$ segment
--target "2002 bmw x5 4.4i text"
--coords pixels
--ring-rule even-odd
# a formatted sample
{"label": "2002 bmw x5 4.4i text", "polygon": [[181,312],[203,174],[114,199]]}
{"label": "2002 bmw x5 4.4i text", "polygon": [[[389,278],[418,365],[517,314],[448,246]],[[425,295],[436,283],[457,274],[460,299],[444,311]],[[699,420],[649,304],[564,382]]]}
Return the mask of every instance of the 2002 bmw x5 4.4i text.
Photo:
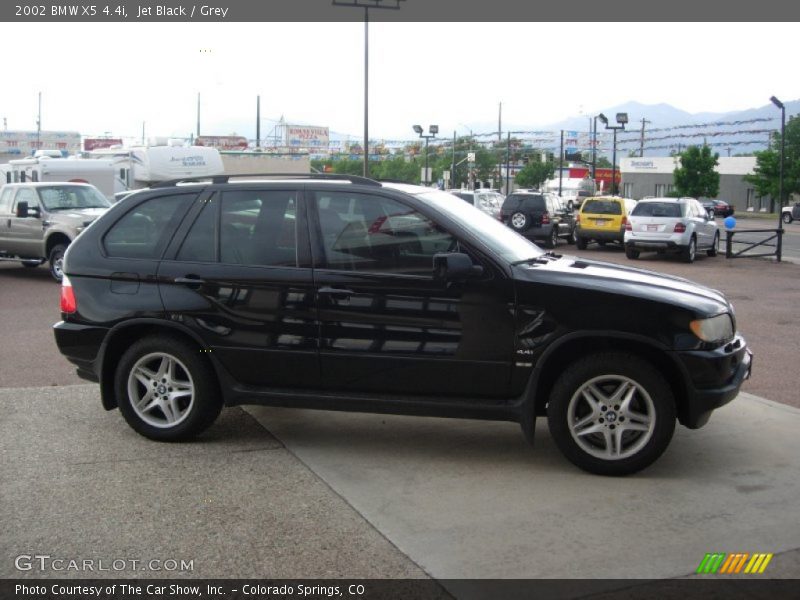
{"label": "2002 bmw x5 4.4i text", "polygon": [[235,180],[225,175],[204,181],[165,182],[110,208],[69,247],[61,296],[62,321],[54,325],[57,345],[84,378],[100,382],[104,408],[118,407],[129,424],[145,437],[166,441],[184,440],[210,427],[224,405],[250,404],[517,421],[531,440],[536,416],[546,416],[555,441],[568,459],[589,472],[617,475],[633,473],[656,461],[669,444],[677,421],[690,428],[702,427],[712,411],[733,399],[750,371],[751,355],[736,328],[733,308],[721,293],[672,276],[548,253],[477,209],[445,192],[354,177],[312,176],[266,180]]}

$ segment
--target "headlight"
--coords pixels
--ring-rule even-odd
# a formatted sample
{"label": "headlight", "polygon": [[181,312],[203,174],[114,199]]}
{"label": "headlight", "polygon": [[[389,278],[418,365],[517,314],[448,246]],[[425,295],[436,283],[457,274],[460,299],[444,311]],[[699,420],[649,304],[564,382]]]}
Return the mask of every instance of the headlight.
{"label": "headlight", "polygon": [[731,317],[728,313],[724,313],[711,318],[694,320],[690,322],[690,329],[698,338],[706,342],[721,342],[732,338],[734,333]]}

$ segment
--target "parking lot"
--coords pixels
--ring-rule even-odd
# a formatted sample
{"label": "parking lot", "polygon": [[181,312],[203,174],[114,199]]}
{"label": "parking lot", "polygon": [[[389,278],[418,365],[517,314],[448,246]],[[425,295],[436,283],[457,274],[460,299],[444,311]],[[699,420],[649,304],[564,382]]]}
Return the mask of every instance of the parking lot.
{"label": "parking lot", "polygon": [[[528,448],[515,424],[262,408],[231,409],[196,443],[176,445],[156,444],[134,434],[116,411],[102,411],[97,386],[79,380],[55,347],[50,327],[58,318],[58,289],[44,267],[30,271],[12,263],[0,264],[0,384],[5,416],[0,422],[2,511],[0,515],[0,577],[104,576],[100,573],[17,571],[14,556],[38,553],[68,558],[192,560],[192,570],[163,572],[128,568],[105,576],[449,578],[656,578],[690,576],[707,551],[775,552],[767,576],[800,576],[798,520],[800,400],[793,379],[800,349],[800,323],[794,306],[800,290],[800,264],[700,257],[690,266],[668,257],[644,254],[635,265],[686,277],[724,291],[735,304],[738,323],[755,354],[754,370],[739,399],[714,414],[708,426],[698,431],[680,430],[663,459],[642,474],[623,479],[602,478],[581,473],[560,456],[542,421],[538,424],[535,449]],[[629,264],[620,248],[609,246],[577,252],[562,243],[556,251]]]}

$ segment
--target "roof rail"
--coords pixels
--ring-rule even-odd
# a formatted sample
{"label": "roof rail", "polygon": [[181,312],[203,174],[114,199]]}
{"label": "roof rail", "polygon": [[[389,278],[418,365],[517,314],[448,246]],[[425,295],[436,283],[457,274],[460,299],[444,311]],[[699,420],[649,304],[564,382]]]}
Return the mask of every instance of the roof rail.
{"label": "roof rail", "polygon": [[367,185],[380,187],[381,183],[375,180],[361,176],[345,174],[323,173],[298,173],[270,173],[228,174],[212,175],[166,180],[152,184],[149,188],[156,188],[173,187],[180,183],[203,182],[210,181],[214,184],[228,183],[231,178],[246,178],[258,177],[262,178],[305,179],[343,181],[348,181],[355,184]]}

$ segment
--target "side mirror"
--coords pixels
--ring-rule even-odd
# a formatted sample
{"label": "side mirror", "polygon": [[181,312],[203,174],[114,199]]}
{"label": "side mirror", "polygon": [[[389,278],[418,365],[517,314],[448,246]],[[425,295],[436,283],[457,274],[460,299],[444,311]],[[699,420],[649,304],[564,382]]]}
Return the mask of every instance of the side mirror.
{"label": "side mirror", "polygon": [[479,265],[474,265],[468,255],[461,253],[439,253],[434,255],[433,260],[433,272],[436,279],[445,281],[464,280],[476,278],[481,276],[483,272],[483,267]]}
{"label": "side mirror", "polygon": [[24,201],[17,202],[16,213],[16,218],[27,218],[29,215],[29,210],[28,203]]}
{"label": "side mirror", "polygon": [[714,220],[715,218],[715,212],[713,209],[709,209],[706,214],[706,220]]}

